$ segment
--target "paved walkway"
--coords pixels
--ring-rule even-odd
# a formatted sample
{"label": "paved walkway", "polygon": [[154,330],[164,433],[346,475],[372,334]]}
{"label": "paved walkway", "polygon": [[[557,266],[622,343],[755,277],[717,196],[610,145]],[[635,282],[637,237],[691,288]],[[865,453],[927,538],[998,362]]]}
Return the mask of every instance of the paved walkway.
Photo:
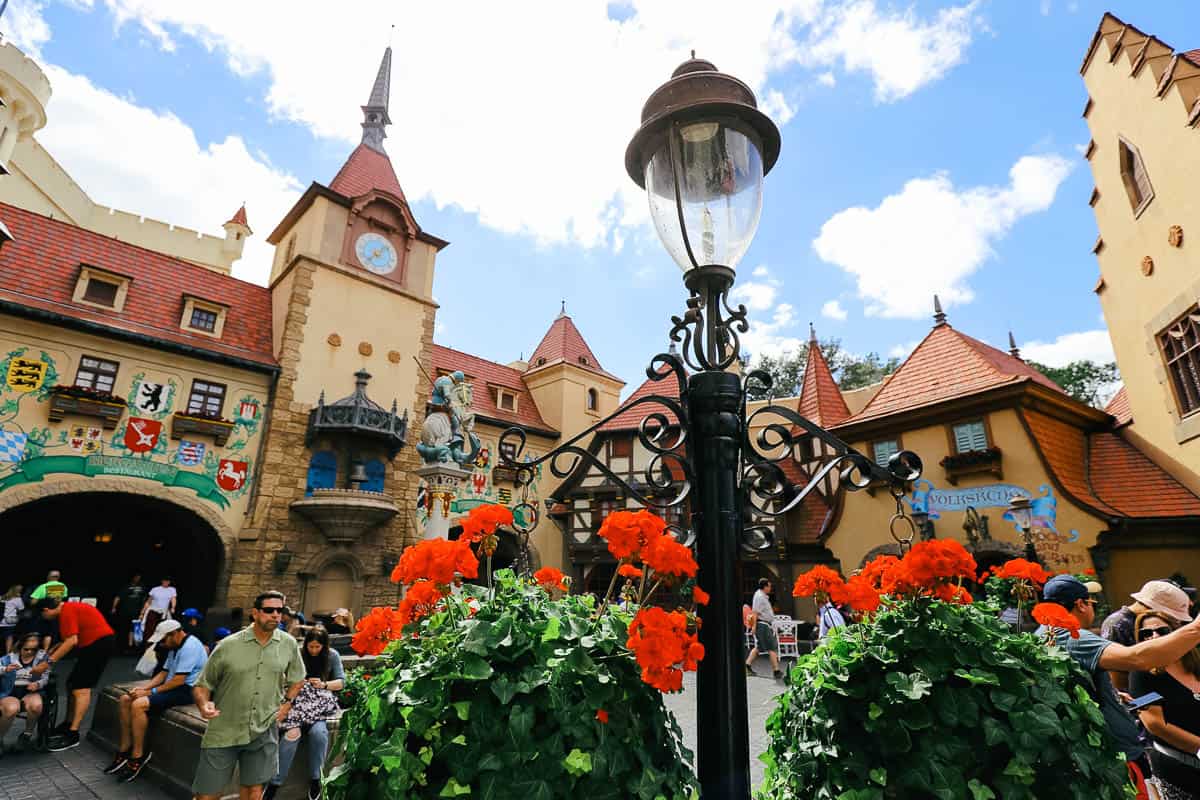
{"label": "paved walkway", "polygon": [[[101,771],[111,756],[85,739],[79,747],[59,753],[10,754],[0,757],[0,800],[167,800],[170,796],[158,787],[145,774],[131,784],[121,784]],[[769,666],[764,657],[757,666],[759,677],[748,680],[752,786],[757,786],[762,778],[764,766],[756,757],[766,749],[765,721],[774,708],[775,698],[783,689],[783,685],[769,677]],[[683,693],[667,696],[667,705],[676,716],[684,732],[687,745],[694,753],[696,745],[695,673],[687,673],[685,677]],[[132,670],[133,659],[117,659],[107,669],[101,684],[138,679]],[[10,744],[14,741],[24,723],[17,721],[6,740]],[[90,715],[84,725],[85,732],[91,723]]]}

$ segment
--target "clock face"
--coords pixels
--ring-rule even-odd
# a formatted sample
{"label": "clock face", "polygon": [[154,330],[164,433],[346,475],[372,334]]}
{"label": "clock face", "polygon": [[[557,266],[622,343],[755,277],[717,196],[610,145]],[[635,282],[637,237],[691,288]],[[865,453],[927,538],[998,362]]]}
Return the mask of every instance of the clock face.
{"label": "clock face", "polygon": [[355,244],[355,251],[358,261],[366,268],[374,273],[384,275],[392,273],[397,265],[397,253],[392,244],[383,236],[373,233],[365,233],[358,237]]}

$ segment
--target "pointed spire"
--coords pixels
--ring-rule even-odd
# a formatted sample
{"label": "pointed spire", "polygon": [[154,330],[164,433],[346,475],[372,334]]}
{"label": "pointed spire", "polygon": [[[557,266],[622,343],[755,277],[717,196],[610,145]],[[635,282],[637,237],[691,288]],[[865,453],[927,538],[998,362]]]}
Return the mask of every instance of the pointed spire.
{"label": "pointed spire", "polygon": [[810,342],[814,343],[817,342],[817,338],[814,326],[811,320],[809,324],[810,330]]}
{"label": "pointed spire", "polygon": [[1011,330],[1008,332],[1009,348],[1009,355],[1019,360],[1023,360],[1021,357],[1020,351],[1016,345],[1014,336]]}
{"label": "pointed spire", "polygon": [[391,123],[388,111],[390,92],[390,83],[392,52],[390,44],[385,51],[367,104],[361,107],[364,115],[362,143],[380,153],[384,153],[383,139],[387,137],[385,127]]}
{"label": "pointed spire", "polygon": [[940,327],[947,324],[946,315],[943,310],[938,295],[934,294],[934,313],[933,317],[935,322],[935,327]]}
{"label": "pointed spire", "polygon": [[563,318],[567,316],[565,309],[565,298],[561,302],[560,314],[555,319]]}
{"label": "pointed spire", "polygon": [[836,425],[850,416],[849,410],[833,376],[827,361],[815,336],[815,330],[810,322],[810,331],[811,339],[808,346],[807,359],[801,385],[799,413],[816,424],[824,426]]}
{"label": "pointed spire", "polygon": [[229,220],[226,221],[225,225],[234,224],[244,226],[249,230],[248,220],[246,211],[245,202],[243,202],[240,207]]}

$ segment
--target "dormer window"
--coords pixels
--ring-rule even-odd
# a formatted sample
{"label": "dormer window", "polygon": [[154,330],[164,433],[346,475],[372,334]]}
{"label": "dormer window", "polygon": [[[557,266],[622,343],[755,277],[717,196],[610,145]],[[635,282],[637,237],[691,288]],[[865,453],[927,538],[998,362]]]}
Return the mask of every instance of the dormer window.
{"label": "dormer window", "polygon": [[1153,198],[1154,194],[1145,166],[1139,151],[1133,144],[1122,138],[1118,144],[1121,177],[1135,215],[1139,216]]}
{"label": "dormer window", "polygon": [[121,312],[123,308],[131,279],[125,276],[84,265],[80,269],[73,297],[74,302],[114,311]]}
{"label": "dormer window", "polygon": [[588,365],[589,363],[587,356],[581,354],[578,358],[578,362],[583,365]]}
{"label": "dormer window", "polygon": [[223,332],[228,307],[223,305],[188,295],[184,295],[184,308],[180,324],[181,329],[191,333],[197,333],[216,338],[220,338]]}
{"label": "dormer window", "polygon": [[514,393],[501,389],[497,389],[497,407],[502,410],[512,412],[516,412],[517,403],[517,399]]}

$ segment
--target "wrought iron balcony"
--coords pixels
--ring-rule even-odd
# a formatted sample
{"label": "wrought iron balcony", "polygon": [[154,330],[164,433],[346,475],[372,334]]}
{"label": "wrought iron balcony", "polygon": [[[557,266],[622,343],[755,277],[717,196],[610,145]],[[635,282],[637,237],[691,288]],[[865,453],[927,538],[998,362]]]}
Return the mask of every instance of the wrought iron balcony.
{"label": "wrought iron balcony", "polygon": [[372,376],[363,369],[355,373],[356,385],[355,391],[349,396],[330,404],[326,404],[323,391],[316,407],[310,412],[306,436],[306,445],[311,446],[318,436],[329,434],[358,436],[382,442],[386,445],[390,458],[394,458],[406,442],[408,419],[407,409],[399,416],[397,404],[394,399],[390,412],[370,399],[366,393],[366,386]]}

